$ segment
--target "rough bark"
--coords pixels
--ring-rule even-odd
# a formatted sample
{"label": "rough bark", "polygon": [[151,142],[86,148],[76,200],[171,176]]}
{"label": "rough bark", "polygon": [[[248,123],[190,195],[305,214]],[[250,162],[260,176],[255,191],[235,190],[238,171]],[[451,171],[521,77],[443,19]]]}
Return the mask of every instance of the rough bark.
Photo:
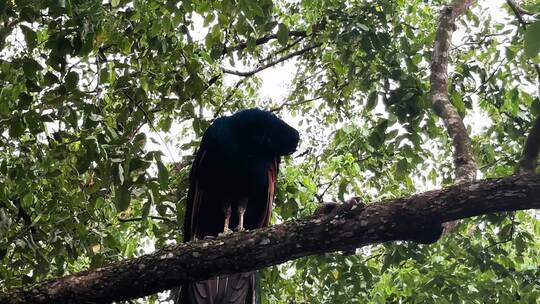
{"label": "rough bark", "polygon": [[448,96],[448,64],[449,50],[453,33],[455,29],[455,20],[466,11],[476,0],[458,0],[453,3],[453,5],[446,7],[442,10],[436,35],[432,58],[430,79],[431,87],[429,95],[435,112],[443,121],[446,127],[448,133],[453,142],[454,152],[455,179],[456,183],[471,181],[476,178],[476,164],[473,157],[470,139],[462,119],[457,110],[451,103]]}
{"label": "rough bark", "polygon": [[[455,21],[461,15],[472,5],[477,1],[474,0],[455,0],[451,6],[448,6],[443,9],[439,20],[439,26],[436,34],[430,69],[430,83],[431,85],[429,95],[435,113],[442,119],[453,144],[454,149],[453,153],[455,177],[455,182],[459,183],[472,181],[476,179],[476,175],[477,167],[473,157],[471,141],[463,121],[456,108],[450,101],[448,95],[448,59],[452,36],[456,26]],[[457,221],[452,221],[444,224],[444,234],[450,233],[457,225]]]}
{"label": "rough bark", "polygon": [[224,237],[201,240],[165,248],[153,253],[97,269],[71,275],[31,287],[12,290],[0,296],[0,303],[103,303],[140,297],[175,287],[186,281],[203,280],[216,275],[242,272],[257,269],[310,255],[343,250],[347,251],[370,244],[398,240],[408,240],[424,243],[434,242],[438,239],[441,223],[493,212],[540,208],[540,175],[519,175],[511,177],[458,184],[446,189],[427,192],[403,198],[367,205],[343,204],[335,210],[308,218],[256,230],[232,234]]}

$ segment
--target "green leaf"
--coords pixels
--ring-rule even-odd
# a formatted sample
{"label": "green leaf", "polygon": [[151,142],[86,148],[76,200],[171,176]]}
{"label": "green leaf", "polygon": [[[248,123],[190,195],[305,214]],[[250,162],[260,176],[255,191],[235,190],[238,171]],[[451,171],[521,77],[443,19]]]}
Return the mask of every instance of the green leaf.
{"label": "green leaf", "polygon": [[531,106],[531,112],[535,117],[539,115],[540,115],[540,98],[535,98],[532,103]]}
{"label": "green leaf", "polygon": [[66,88],[69,90],[67,91],[72,91],[76,89],[79,80],[79,76],[77,72],[71,71],[66,75],[64,80]]}
{"label": "green leaf", "polygon": [[407,166],[408,168],[407,160],[404,158],[403,158],[399,160],[397,164],[396,169],[398,175],[403,176],[407,173]]}
{"label": "green leaf", "polygon": [[194,74],[190,76],[186,82],[186,86],[189,87],[195,98],[199,98],[204,91],[205,89],[205,84],[202,80],[197,74]]}
{"label": "green leaf", "polygon": [[47,72],[44,76],[45,83],[44,84],[48,86],[59,82],[59,78],[51,72]]}
{"label": "green leaf", "polygon": [[27,47],[31,50],[33,50],[37,45],[37,35],[35,31],[34,31],[30,28],[24,25],[20,25],[21,30],[22,30]]}
{"label": "green leaf", "polygon": [[21,92],[23,93],[19,94],[19,98],[18,107],[21,109],[27,109],[31,104],[33,100],[32,96],[26,93],[27,92]]}
{"label": "green leaf", "polygon": [[77,158],[76,168],[78,173],[81,174],[85,172],[89,169],[90,163],[91,161],[87,154],[85,154]]}
{"label": "green leaf", "polygon": [[136,135],[133,141],[134,152],[135,151],[136,151],[145,147],[147,139],[146,134],[144,133],[140,133]]}
{"label": "green leaf", "polygon": [[142,211],[142,218],[145,219],[148,217],[150,211],[150,207],[153,205],[155,205],[155,201],[154,197],[153,192],[149,190],[147,193],[148,198],[143,206]]}
{"label": "green leaf", "polygon": [[370,111],[374,109],[377,104],[378,98],[378,96],[377,91],[373,91],[369,94],[365,109],[367,110],[365,111]]}
{"label": "green leaf", "polygon": [[279,43],[284,46],[287,44],[289,37],[288,38],[289,30],[286,24],[281,23],[278,25],[277,38]]}
{"label": "green leaf", "polygon": [[276,21],[272,21],[268,22],[268,23],[264,25],[264,30],[269,32],[273,30],[278,24]]}
{"label": "green leaf", "polygon": [[124,211],[125,210],[129,207],[131,199],[131,192],[129,187],[125,185],[123,185],[117,189],[115,197],[115,205],[118,212]]}
{"label": "green leaf", "polygon": [[33,78],[38,70],[42,70],[43,69],[41,65],[35,60],[30,58],[26,58],[24,61],[23,66],[23,70],[26,77]]}
{"label": "green leaf", "polygon": [[157,161],[158,171],[158,179],[160,183],[162,189],[164,189],[168,187],[169,177],[169,173],[166,167],[161,161]]}
{"label": "green leaf", "polygon": [[17,138],[21,136],[24,132],[26,127],[25,126],[23,121],[19,115],[14,115],[11,119],[10,121],[9,136],[13,138]]}
{"label": "green leaf", "polygon": [[525,32],[524,39],[524,44],[525,52],[528,57],[533,57],[537,56],[540,50],[540,20],[528,26]]}
{"label": "green leaf", "polygon": [[32,193],[28,193],[23,196],[23,201],[26,206],[31,206],[33,204],[34,200],[34,195]]}
{"label": "green leaf", "polygon": [[169,132],[170,128],[171,128],[172,122],[173,121],[171,117],[164,117],[158,124],[159,128],[163,131],[165,132]]}
{"label": "green leaf", "polygon": [[211,50],[210,55],[213,60],[217,60],[222,57],[223,51],[223,44],[219,43],[215,43],[212,47]]}
{"label": "green leaf", "polygon": [[356,23],[357,27],[364,31],[369,31],[369,27],[362,23]]}

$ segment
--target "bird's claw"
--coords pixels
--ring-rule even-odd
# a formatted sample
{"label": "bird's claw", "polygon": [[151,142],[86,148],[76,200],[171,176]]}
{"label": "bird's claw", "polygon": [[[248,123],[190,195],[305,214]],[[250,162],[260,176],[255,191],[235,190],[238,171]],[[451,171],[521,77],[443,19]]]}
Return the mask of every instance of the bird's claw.
{"label": "bird's claw", "polygon": [[246,231],[246,229],[244,227],[240,226],[239,226],[234,230],[238,232]]}
{"label": "bird's claw", "polygon": [[223,236],[233,233],[233,230],[229,229],[230,228],[225,228],[223,232],[219,234],[219,236]]}
{"label": "bird's claw", "polygon": [[360,197],[353,197],[347,201],[346,204],[347,204],[349,209],[352,210],[358,207],[362,207],[362,208],[366,206],[366,205],[362,200]]}
{"label": "bird's claw", "polygon": [[353,210],[357,208],[361,208],[363,209],[366,205],[362,201],[360,197],[354,197],[343,203],[338,203],[332,202],[324,203],[319,206],[314,213],[315,216],[327,216],[332,217],[340,212],[349,210]]}

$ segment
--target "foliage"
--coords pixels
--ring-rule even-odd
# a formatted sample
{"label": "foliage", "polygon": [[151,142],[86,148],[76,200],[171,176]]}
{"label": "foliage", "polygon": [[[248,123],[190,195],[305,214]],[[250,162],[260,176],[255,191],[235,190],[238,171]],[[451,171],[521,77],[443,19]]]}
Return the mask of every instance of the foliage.
{"label": "foliage", "polygon": [[[313,0],[291,1],[203,0],[171,1],[149,0],[67,0],[0,0],[0,261],[0,286],[4,289],[102,265],[141,254],[146,250],[180,240],[189,166],[203,131],[215,117],[255,105],[293,119],[302,131],[302,147],[281,169],[273,222],[309,216],[320,202],[359,196],[367,202],[400,196],[452,183],[452,147],[441,122],[430,109],[428,71],[438,13],[445,1],[396,0],[360,1]],[[456,233],[429,247],[407,243],[382,244],[359,250],[353,255],[332,254],[305,258],[263,271],[263,303],[376,303],[393,302],[434,303],[535,302],[539,296],[540,228],[536,213],[520,212],[488,216],[463,222]],[[499,177],[513,173],[531,120],[540,113],[537,76],[533,63],[538,63],[539,20],[530,15],[531,26],[523,31],[507,7],[501,12],[505,17],[494,19],[483,2],[458,24],[459,34],[451,54],[450,97],[472,132],[474,153],[483,177]],[[237,76],[231,74],[274,66],[280,58],[296,69],[286,101],[261,98],[259,75]],[[540,7],[531,0],[523,8],[538,14]],[[156,303],[158,296],[143,300]]]}

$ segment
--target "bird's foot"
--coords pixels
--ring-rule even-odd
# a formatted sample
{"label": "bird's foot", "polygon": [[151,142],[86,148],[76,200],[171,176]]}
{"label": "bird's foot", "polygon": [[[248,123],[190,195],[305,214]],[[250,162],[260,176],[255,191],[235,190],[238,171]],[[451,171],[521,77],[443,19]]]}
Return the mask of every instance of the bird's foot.
{"label": "bird's foot", "polygon": [[239,232],[246,231],[246,229],[242,226],[237,226],[235,230],[235,231]]}
{"label": "bird's foot", "polygon": [[223,236],[233,233],[233,230],[232,230],[227,227],[225,227],[223,232],[219,234],[219,236]]}
{"label": "bird's foot", "polygon": [[323,216],[332,217],[339,213],[339,212],[353,210],[357,208],[363,209],[367,204],[363,203],[360,197],[354,197],[343,203],[338,203],[332,202],[324,203],[319,206],[314,213],[314,216]]}
{"label": "bird's foot", "polygon": [[360,197],[353,197],[346,202],[348,209],[353,210],[359,207],[363,209],[366,205],[362,200]]}
{"label": "bird's foot", "polygon": [[313,215],[316,216],[325,216],[329,215],[335,211],[339,205],[338,203],[332,202],[326,202],[321,204],[320,204],[315,211]]}

